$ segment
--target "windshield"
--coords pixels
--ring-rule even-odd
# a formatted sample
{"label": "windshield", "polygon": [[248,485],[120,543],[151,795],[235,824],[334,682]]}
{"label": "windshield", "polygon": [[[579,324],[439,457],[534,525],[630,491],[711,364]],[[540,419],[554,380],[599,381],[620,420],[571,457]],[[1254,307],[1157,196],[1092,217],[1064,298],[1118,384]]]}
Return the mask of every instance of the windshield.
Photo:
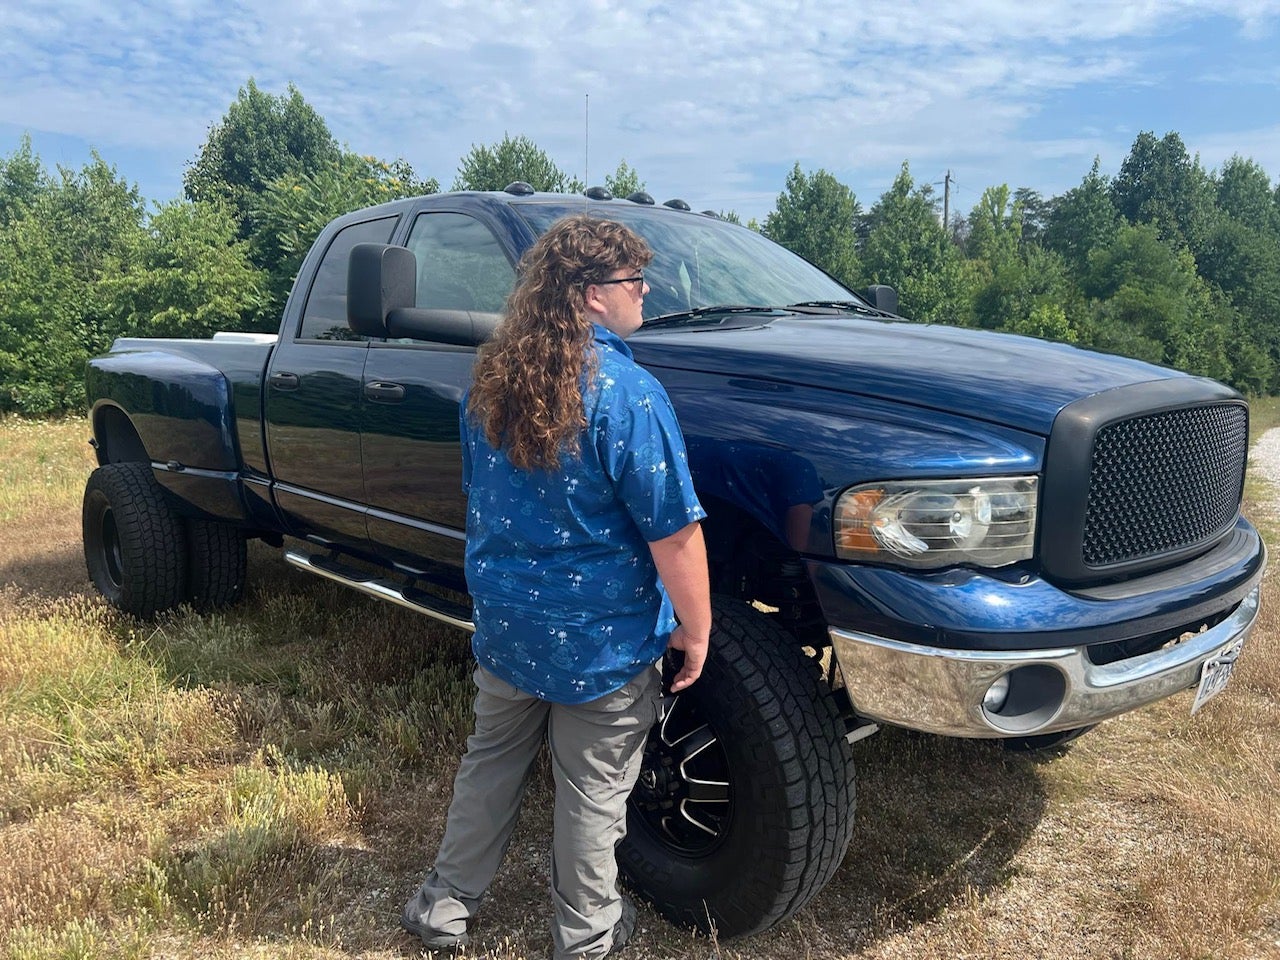
{"label": "windshield", "polygon": [[[706,216],[657,207],[639,206],[628,203],[590,203],[589,214],[623,223],[645,239],[655,256],[644,272],[651,291],[645,296],[643,315],[647,319],[720,305],[778,306],[818,300],[854,300],[855,295],[803,259],[751,230]],[[539,235],[560,217],[583,212],[583,203],[528,203],[512,204]]]}

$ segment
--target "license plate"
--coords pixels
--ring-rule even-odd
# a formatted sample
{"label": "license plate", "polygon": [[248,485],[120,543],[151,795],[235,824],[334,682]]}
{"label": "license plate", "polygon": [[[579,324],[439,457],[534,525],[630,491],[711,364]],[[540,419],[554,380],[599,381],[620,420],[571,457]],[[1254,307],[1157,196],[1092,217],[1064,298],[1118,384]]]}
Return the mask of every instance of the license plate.
{"label": "license plate", "polygon": [[1203,662],[1196,696],[1191,709],[1193,715],[1207,702],[1225,689],[1230,678],[1244,642],[1243,637],[1220,654]]}

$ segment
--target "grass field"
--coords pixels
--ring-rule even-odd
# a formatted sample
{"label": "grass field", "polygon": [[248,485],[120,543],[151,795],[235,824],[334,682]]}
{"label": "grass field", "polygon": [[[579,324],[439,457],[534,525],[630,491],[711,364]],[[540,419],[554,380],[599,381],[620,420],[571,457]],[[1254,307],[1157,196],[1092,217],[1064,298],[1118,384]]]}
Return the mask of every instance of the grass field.
{"label": "grass field", "polygon": [[[84,420],[39,422],[0,420],[0,957],[408,957],[421,953],[395,926],[400,905],[421,879],[438,840],[469,718],[469,656],[466,636],[292,570],[269,547],[251,545],[249,596],[231,612],[209,616],[183,611],[149,624],[107,610],[86,581],[79,539],[79,495],[92,464]],[[994,745],[886,731],[857,744],[859,810],[850,853],[829,887],[791,922],[751,940],[719,945],[674,928],[644,909],[631,958],[819,958],[1280,958],[1280,644],[1274,603],[1268,603],[1228,690],[1192,719],[1190,692],[1105,724],[1066,751],[1036,758],[1008,754]],[[475,927],[471,956],[511,959],[548,957],[549,777],[540,767],[507,862]],[[1251,480],[1248,508],[1273,544],[1280,525],[1274,489]],[[1255,431],[1280,424],[1280,402],[1255,404]]]}

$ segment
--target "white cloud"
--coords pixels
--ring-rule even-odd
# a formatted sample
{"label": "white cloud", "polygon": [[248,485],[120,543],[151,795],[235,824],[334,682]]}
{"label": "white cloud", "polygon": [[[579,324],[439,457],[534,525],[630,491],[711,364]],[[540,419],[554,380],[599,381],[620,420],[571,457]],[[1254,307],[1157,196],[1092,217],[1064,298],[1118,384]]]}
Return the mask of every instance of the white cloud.
{"label": "white cloud", "polygon": [[1186,141],[1188,152],[1199,155],[1202,165],[1207,169],[1219,169],[1227,159],[1236,154],[1254,161],[1271,174],[1274,183],[1280,167],[1280,123],[1251,129],[1212,134]]}
{"label": "white cloud", "polygon": [[[195,156],[208,126],[220,117],[248,76],[272,92],[294,82],[341,140],[365,152],[406,157],[423,173],[450,184],[459,158],[473,143],[489,143],[507,133],[529,135],[567,169],[582,173],[584,96],[590,93],[592,180],[625,157],[662,197],[680,193],[698,206],[735,207],[752,216],[768,211],[782,178],[763,181],[761,171],[785,171],[794,161],[862,179],[857,192],[868,203],[907,157],[926,179],[956,163],[973,182],[1034,174],[1036,161],[1059,161],[1078,181],[1094,154],[1116,148],[1094,132],[1062,128],[1039,138],[1026,133],[1027,122],[1041,117],[1046,99],[1108,82],[1120,88],[1155,82],[1147,54],[1162,38],[1191,22],[1222,17],[1246,38],[1268,35],[1280,17],[1280,0],[1099,0],[1091,4],[986,0],[951,6],[912,0],[853,3],[732,0],[678,4],[670,0],[620,7],[597,0],[438,2],[427,5],[406,0],[210,4],[195,1],[120,3],[86,0],[55,3],[52,10],[0,9],[0,124],[79,136],[106,149],[113,145]],[[1275,158],[1274,131],[1224,132],[1222,141],[1251,136],[1264,157]]]}

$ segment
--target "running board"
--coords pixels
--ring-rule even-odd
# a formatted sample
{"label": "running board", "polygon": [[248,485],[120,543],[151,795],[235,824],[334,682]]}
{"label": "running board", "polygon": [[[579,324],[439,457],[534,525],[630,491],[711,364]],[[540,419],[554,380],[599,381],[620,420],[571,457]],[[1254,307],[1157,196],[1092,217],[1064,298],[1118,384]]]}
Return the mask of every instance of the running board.
{"label": "running board", "polygon": [[376,574],[348,566],[328,557],[308,554],[287,550],[284,554],[286,561],[299,568],[377,598],[388,601],[466,631],[475,632],[475,624],[470,618],[471,612],[468,608],[411,586],[380,578]]}

